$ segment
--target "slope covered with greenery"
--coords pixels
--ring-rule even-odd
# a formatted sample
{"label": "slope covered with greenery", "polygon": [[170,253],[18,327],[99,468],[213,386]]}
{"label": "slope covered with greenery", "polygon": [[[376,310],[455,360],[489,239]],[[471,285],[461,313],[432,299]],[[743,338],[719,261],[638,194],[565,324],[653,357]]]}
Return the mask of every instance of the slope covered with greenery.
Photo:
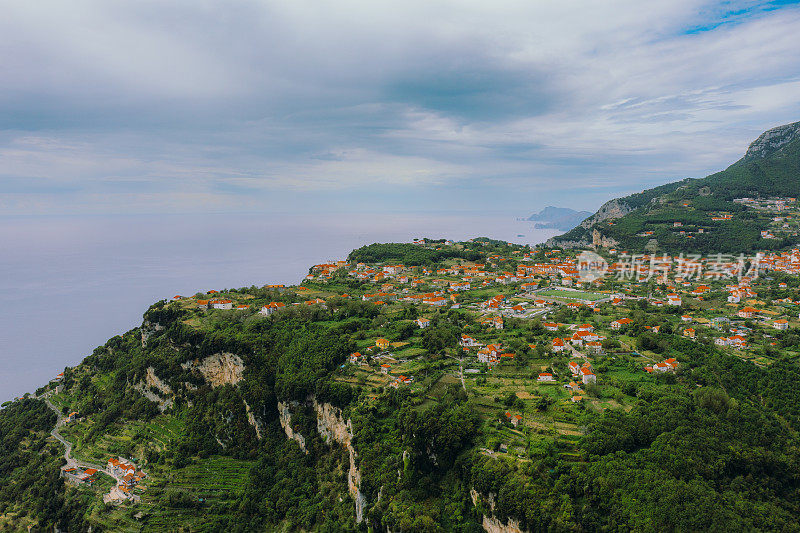
{"label": "slope covered with greenery", "polygon": [[[640,252],[647,246],[674,253],[680,252],[703,253],[715,252],[728,253],[744,253],[760,250],[782,249],[797,242],[797,229],[794,224],[789,231],[782,231],[774,238],[762,238],[762,231],[774,230],[775,226],[771,213],[750,209],[732,200],[744,198],[764,199],[800,197],[800,137],[774,149],[747,155],[726,169],[701,179],[688,179],[664,185],[618,199],[630,212],[621,217],[599,220],[590,225],[577,227],[551,241],[552,245],[565,245],[571,242],[592,245],[594,229],[603,237],[612,240],[619,249]],[[729,219],[719,220],[722,214],[732,215]]]}
{"label": "slope covered with greenery", "polygon": [[[41,400],[18,400],[0,411],[0,529],[99,531],[483,531],[484,520],[515,521],[525,531],[800,531],[800,379],[794,331],[778,332],[763,342],[770,347],[771,364],[758,364],[719,350],[710,339],[687,340],[675,325],[689,308],[651,307],[646,300],[631,300],[621,307],[602,301],[595,308],[559,306],[549,316],[560,330],[551,334],[538,317],[506,317],[504,330],[486,329],[477,311],[479,302],[499,295],[512,300],[521,287],[495,284],[460,295],[460,308],[436,309],[409,302],[371,303],[357,295],[374,291],[374,285],[336,277],[298,287],[229,289],[212,296],[249,303],[246,310],[205,309],[205,295],[154,304],[145,314],[142,326],[107,341],[76,367],[66,369],[58,391],[49,385],[49,399],[65,412],[77,411],[81,418],[61,429],[79,460],[102,462],[115,454],[131,458],[146,474],[138,505],[104,505],[100,496],[108,487],[66,485],[59,477],[63,448],[47,436],[56,418]],[[590,357],[601,382],[584,384],[586,399],[577,402],[561,383],[537,384],[537,377],[544,369],[569,382],[568,357],[545,348],[554,335],[565,335],[564,324],[592,322],[599,329],[622,315],[632,318],[627,330],[603,341],[605,352]],[[461,333],[499,342],[516,355],[491,368],[469,361],[458,344]],[[502,244],[457,243],[455,250],[477,254],[486,268],[501,269],[530,250],[506,246],[507,257],[496,256]],[[320,425],[319,404],[348,422],[349,445],[330,439]],[[378,337],[391,343],[393,372],[414,375],[413,385],[393,387],[380,365],[386,356],[373,348]],[[645,373],[642,361],[671,358],[680,362],[675,373]],[[407,249],[376,245],[369,251],[393,263]],[[287,308],[266,317],[257,312],[264,305],[280,300]],[[454,268],[463,258],[444,257],[432,268]],[[351,488],[353,467],[359,472],[360,506]],[[346,362],[356,350],[370,360],[357,366]],[[527,425],[511,425],[507,413],[521,413]],[[232,367],[202,365],[223,355]],[[414,321],[422,314],[431,322],[422,330]],[[796,282],[783,290],[799,295]]]}

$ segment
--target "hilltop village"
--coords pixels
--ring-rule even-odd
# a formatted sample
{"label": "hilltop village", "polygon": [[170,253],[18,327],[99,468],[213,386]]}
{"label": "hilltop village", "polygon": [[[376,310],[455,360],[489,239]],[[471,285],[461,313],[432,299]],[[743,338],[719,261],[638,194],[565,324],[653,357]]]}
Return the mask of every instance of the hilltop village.
{"label": "hilltop village", "polygon": [[[196,313],[187,323],[198,327],[222,312],[281,320],[281,314],[321,310],[350,301],[373,307],[370,329],[357,333],[357,348],[336,373],[336,380],[377,393],[403,387],[421,398],[450,383],[460,386],[475,400],[494,429],[485,443],[486,453],[522,452],[531,432],[551,433],[567,443],[581,435],[579,418],[586,410],[627,409],[636,401],[633,383],[674,381],[671,375],[681,371],[681,354],[656,336],[661,332],[678,334],[691,342],[713,344],[734,356],[767,366],[778,356],[799,357],[796,329],[800,323],[800,249],[743,259],[739,257],[686,258],[644,254],[634,255],[611,248],[602,252],[608,262],[604,276],[592,281],[581,281],[578,252],[558,249],[536,249],[482,238],[460,243],[423,239],[407,245],[373,245],[364,249],[371,254],[389,253],[391,261],[339,260],[313,265],[299,286],[265,285],[269,300],[244,290],[211,290],[191,296],[174,295],[170,304]],[[447,257],[430,265],[406,264],[393,260],[399,255],[419,263],[413,248]],[[132,484],[120,483],[114,493],[116,502],[133,500]]]}
{"label": "hilltop village", "polygon": [[[309,454],[340,465],[313,471],[318,483],[341,483],[353,500],[331,499],[325,505],[346,509],[336,523],[362,524],[368,503],[381,511],[375,523],[415,524],[416,513],[380,507],[389,480],[399,484],[391,498],[405,502],[394,464],[414,449],[419,472],[441,466],[424,466],[433,442],[442,457],[469,449],[474,463],[473,484],[487,471],[497,471],[494,485],[513,484],[510,470],[532,464],[575,465],[578,473],[615,413],[639,421],[651,398],[675,398],[698,389],[685,383],[707,379],[710,353],[768,372],[771,367],[794,363],[800,354],[800,249],[752,255],[672,256],[603,248],[590,252],[523,246],[482,238],[462,242],[422,239],[410,243],[372,244],[353,251],[346,259],[312,265],[300,284],[207,290],[158,302],[145,313],[142,326],[112,339],[75,368],[69,368],[19,404],[41,398],[58,418],[50,433],[51,454],[62,454],[61,475],[87,504],[91,523],[135,531],[143,522],[164,529],[189,520],[199,528],[205,511],[216,511],[217,524],[226,523],[241,497],[264,477],[254,458],[271,451],[257,442],[296,442],[295,473]],[[466,494],[489,531],[498,524],[488,485],[481,494]],[[498,500],[509,521],[534,508],[505,497]],[[279,498],[292,490],[285,484],[264,486]],[[419,431],[448,434],[436,437],[413,444]],[[337,459],[329,443],[340,442],[348,453]],[[401,438],[392,437],[395,427],[417,428]],[[437,417],[433,427],[411,413],[417,412]],[[379,485],[361,478],[390,472]],[[277,358],[258,360],[253,347]],[[322,497],[312,490],[302,502]],[[343,420],[344,408],[357,422]],[[27,523],[12,513],[16,525]]]}
{"label": "hilltop village", "polygon": [[[796,357],[798,314],[800,310],[800,250],[754,256],[672,257],[654,254],[633,255],[613,248],[602,252],[608,264],[604,276],[592,281],[581,281],[578,252],[555,249],[536,249],[481,238],[461,243],[423,239],[407,245],[372,245],[353,253],[351,258],[313,265],[300,286],[266,285],[275,300],[256,297],[246,291],[210,291],[190,297],[174,296],[172,305],[196,311],[198,324],[217,312],[244,313],[280,320],[282,313],[309,312],[354,301],[372,307],[370,326],[356,335],[357,348],[336,373],[336,380],[376,393],[401,387],[424,399],[449,384],[459,385],[474,399],[491,427],[484,445],[485,453],[516,453],[521,457],[532,433],[553,434],[566,445],[582,434],[580,419],[583,412],[630,408],[636,400],[634,383],[674,383],[674,374],[681,371],[682,354],[657,336],[660,332],[678,334],[688,341],[715,345],[731,355],[761,365],[769,365],[777,355]],[[385,254],[386,261],[366,260],[371,256]]]}

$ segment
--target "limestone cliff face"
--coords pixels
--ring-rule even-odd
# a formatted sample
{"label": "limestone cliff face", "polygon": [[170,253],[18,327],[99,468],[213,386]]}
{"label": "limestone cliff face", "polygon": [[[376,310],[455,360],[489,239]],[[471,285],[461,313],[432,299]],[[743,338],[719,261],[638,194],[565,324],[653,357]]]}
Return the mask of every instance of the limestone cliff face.
{"label": "limestone cliff face", "polygon": [[[174,395],[170,386],[164,382],[156,375],[153,367],[148,367],[146,371],[144,382],[133,386],[137,390],[149,400],[157,404],[160,411],[164,411],[173,405],[174,401],[173,399]],[[153,392],[153,389],[157,390],[160,394]]]}
{"label": "limestone cliff face", "polygon": [[337,442],[345,446],[348,451],[350,464],[348,472],[348,489],[355,502],[356,510],[356,522],[360,524],[363,520],[366,498],[360,490],[361,480],[361,473],[356,464],[357,453],[351,443],[353,436],[351,419],[344,420],[340,409],[327,403],[319,404],[314,397],[312,402],[317,414],[317,430],[327,443]]}
{"label": "limestone cliff face", "polygon": [[157,389],[163,394],[167,395],[171,395],[173,392],[170,386],[162,381],[160,378],[158,378],[153,367],[148,367],[146,371],[145,381],[147,385],[153,387]]}
{"label": "limestone cliff face", "polygon": [[148,321],[144,321],[141,327],[141,338],[142,348],[146,347],[147,342],[152,335],[159,331],[161,331],[165,328],[163,326],[157,323],[152,323]]}
{"label": "limestone cliff face", "polygon": [[767,156],[789,143],[800,137],[800,122],[793,123],[784,125],[768,130],[761,135],[749,146],[743,160],[762,158]]}
{"label": "limestone cliff face", "polygon": [[592,245],[595,249],[603,247],[604,248],[609,248],[613,247],[618,246],[619,243],[615,239],[602,235],[600,231],[595,228],[592,233]]}
{"label": "limestone cliff face", "polygon": [[199,371],[207,382],[213,387],[229,384],[235,385],[243,379],[244,365],[242,359],[238,356],[231,353],[218,353],[200,360],[189,361],[180,365],[186,369],[195,369]]}
{"label": "limestone cliff face", "polygon": [[514,520],[509,518],[508,522],[505,523],[496,518],[492,517],[483,516],[483,520],[482,524],[484,529],[487,533],[524,533],[522,529],[519,528],[519,523]]}
{"label": "limestone cliff face", "polygon": [[488,506],[491,516],[483,515],[482,526],[487,533],[526,533],[520,526],[519,522],[509,517],[507,521],[505,522],[495,517],[494,512],[496,502],[494,493],[489,493],[488,497],[484,498],[472,487],[470,494],[474,506],[484,505]]}
{"label": "limestone cliff face", "polygon": [[[278,402],[277,407],[279,415],[279,420],[280,424],[287,436],[289,438],[297,441],[301,449],[306,453],[308,453],[305,443],[305,438],[298,432],[294,431],[292,425],[290,404],[285,402]],[[293,406],[297,407],[298,403],[292,402]]]}
{"label": "limestone cliff face", "polygon": [[262,437],[262,425],[261,421],[256,418],[249,405],[246,400],[243,400],[245,407],[247,415],[248,421],[254,428],[257,437],[260,441]]}
{"label": "limestone cliff face", "polygon": [[626,204],[619,199],[612,199],[601,206],[596,213],[582,222],[580,226],[586,229],[590,229],[595,224],[611,218],[619,218],[629,213],[632,209]]}
{"label": "limestone cliff face", "polygon": [[[355,503],[356,522],[361,523],[364,518],[364,513],[367,501],[365,495],[360,491],[361,481],[361,473],[356,464],[357,458],[357,452],[352,445],[353,433],[351,420],[344,420],[340,409],[327,403],[319,403],[314,396],[310,396],[307,401],[315,410],[317,421],[317,431],[326,443],[330,445],[337,443],[345,447],[349,453],[348,490]],[[308,453],[305,446],[305,438],[292,428],[292,409],[296,409],[301,405],[297,402],[278,402],[277,406],[280,423],[288,438],[296,440],[302,449]]]}
{"label": "limestone cliff face", "polygon": [[568,240],[558,236],[548,239],[545,245],[552,248],[574,249],[587,248],[591,246],[613,247],[619,245],[615,240],[604,236],[592,226],[608,219],[621,217],[633,211],[627,204],[620,199],[613,199],[602,205],[595,214],[586,219],[575,228],[583,228],[583,235],[576,239]]}

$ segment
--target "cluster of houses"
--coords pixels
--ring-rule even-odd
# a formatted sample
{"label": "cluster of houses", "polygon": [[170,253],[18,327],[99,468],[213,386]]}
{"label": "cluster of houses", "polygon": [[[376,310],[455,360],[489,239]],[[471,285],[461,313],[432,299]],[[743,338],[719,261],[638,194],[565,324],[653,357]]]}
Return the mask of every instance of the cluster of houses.
{"label": "cluster of houses", "polygon": [[[342,269],[349,277],[375,284],[375,289],[355,297],[379,305],[387,305],[392,302],[410,302],[436,307],[459,307],[458,303],[470,302],[469,296],[462,293],[494,284],[518,284],[520,298],[498,294],[468,306],[482,313],[479,322],[489,329],[504,330],[511,317],[525,317],[529,305],[541,308],[557,304],[576,309],[587,306],[600,312],[600,304],[592,301],[563,303],[557,299],[537,297],[535,291],[545,284],[549,287],[579,284],[577,263],[559,250],[527,253],[517,249],[508,257],[487,254],[482,262],[455,265],[437,269],[421,267],[412,269],[402,264],[372,265],[335,261],[312,266],[308,279],[326,280]],[[609,274],[619,276],[635,283],[655,279],[662,284],[646,296],[636,296],[635,286],[622,284],[604,300],[617,307],[630,300],[645,300],[654,307],[682,307],[687,296],[701,301],[710,297],[715,282],[732,273],[740,275],[735,282],[725,286],[728,306],[736,306],[745,301],[753,302],[757,295],[751,284],[754,278],[742,275],[739,258],[722,258],[708,259],[659,257],[646,254],[637,257],[635,266],[622,261],[631,254],[614,250],[612,255],[622,254],[609,267]],[[602,354],[604,337],[590,324],[574,325],[544,322],[545,329],[559,335],[550,340],[551,351],[570,353],[582,357]],[[684,314],[679,321],[690,323],[678,330],[685,338],[696,339],[704,323],[728,333],[713,340],[720,347],[747,348],[747,328],[731,329],[727,323]],[[473,350],[477,361],[492,366],[516,356],[494,340],[485,346],[465,333],[458,342],[465,351]],[[800,248],[787,252],[758,255],[764,270],[800,274]],[[719,313],[750,320],[759,315],[777,330],[789,329],[789,320],[778,316],[766,317],[756,308],[743,304],[739,309],[721,309]],[[266,317],[291,305],[325,305],[325,300],[317,299],[295,303],[271,302],[258,311]],[[198,300],[213,309],[232,309],[247,308],[228,299]],[[574,382],[586,384],[595,381],[596,377],[588,364],[573,372]],[[632,324],[632,318],[618,315],[606,325],[614,333]],[[668,360],[649,367],[654,372],[674,370],[675,366]],[[419,317],[415,321],[420,330],[431,326],[431,318]],[[390,342],[386,339],[377,339],[374,349],[388,351]],[[350,355],[351,364],[360,365],[365,358],[360,352]],[[398,376],[391,386],[398,386],[412,382],[413,378]],[[543,372],[537,381],[547,382],[554,377]],[[512,259],[517,263],[515,269],[504,268],[504,263]],[[379,371],[389,375],[391,364],[384,363]],[[441,243],[418,241],[419,245],[441,247]],[[658,334],[660,326],[647,326],[648,330]],[[666,273],[676,274],[672,280],[667,279]],[[729,214],[721,213],[717,215],[727,220]],[[785,303],[800,304],[789,299]]]}
{"label": "cluster of houses", "polygon": [[[403,385],[408,385],[413,383],[415,379],[411,376],[397,375],[389,382],[389,386],[393,388],[397,388]],[[348,360],[351,365],[358,366],[366,363],[366,357],[358,351],[350,354]],[[383,338],[379,338],[375,340],[375,345],[369,350],[384,351],[388,350],[391,345],[390,340]],[[390,375],[392,366],[389,362],[379,365],[379,373],[386,375]],[[394,362],[390,353],[376,356],[380,358]],[[421,319],[429,322],[429,319]]]}
{"label": "cluster of houses", "polygon": [[122,457],[113,457],[108,460],[107,467],[107,471],[117,480],[117,484],[108,493],[103,496],[104,503],[118,504],[127,501],[138,503],[141,497],[133,491],[137,487],[142,488],[139,483],[147,476],[144,472],[137,469],[133,462]]}
{"label": "cluster of houses", "polygon": [[65,478],[69,482],[76,485],[91,485],[97,481],[96,475],[99,470],[92,468],[82,468],[68,465],[61,468],[61,476]]}
{"label": "cluster of houses", "polygon": [[574,361],[569,361],[568,367],[572,375],[581,379],[584,384],[595,383],[596,381],[596,376],[593,371],[591,363],[587,361],[580,365]]}

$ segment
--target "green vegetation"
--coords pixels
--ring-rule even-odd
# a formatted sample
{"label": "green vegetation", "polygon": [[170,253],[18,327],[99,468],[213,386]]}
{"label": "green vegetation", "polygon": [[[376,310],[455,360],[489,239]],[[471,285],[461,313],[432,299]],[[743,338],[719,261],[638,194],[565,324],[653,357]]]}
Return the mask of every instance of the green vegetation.
{"label": "green vegetation", "polygon": [[[616,242],[619,249],[640,252],[657,240],[657,249],[672,253],[747,253],[764,250],[778,250],[796,244],[798,235],[797,224],[791,222],[789,230],[772,222],[775,214],[796,218],[797,210],[777,213],[766,210],[752,210],[732,200],[743,198],[765,199],[800,197],[800,139],[796,139],[763,156],[747,156],[724,170],[701,179],[689,179],[665,185],[619,199],[619,203],[632,211],[622,217],[596,222],[590,229],[579,226],[552,240],[554,245],[574,241],[592,245],[592,230],[598,230],[603,236]],[[776,233],[775,238],[762,238],[761,231],[772,231]],[[728,220],[712,220],[724,213],[732,215]]]}
{"label": "green vegetation", "polygon": [[609,295],[582,291],[577,291],[554,289],[550,290],[537,291],[536,295],[542,297],[549,297],[569,299],[591,301],[595,301],[610,297]]}
{"label": "green vegetation", "polygon": [[[471,271],[473,289],[452,293],[457,307],[423,305],[412,287],[396,279],[358,280],[356,274],[399,262],[393,245],[373,245],[383,260],[356,271],[355,263],[315,277],[299,287],[223,289],[217,297],[248,303],[247,311],[210,309],[198,304],[207,294],[152,305],[140,327],[109,340],[74,368],[67,369],[57,391],[54,383],[41,389],[63,413],[78,411],[79,417],[59,429],[78,460],[101,463],[118,454],[131,459],[148,475],[133,491],[142,500],[116,506],[101,503],[112,482],[101,475],[94,486],[72,486],[59,477],[64,447],[48,436],[56,417],[40,400],[17,400],[0,409],[0,530],[38,529],[141,531],[481,531],[484,515],[531,531],[796,530],[800,484],[800,384],[797,321],[800,279],[780,272],[747,286],[761,316],[740,320],[726,300],[725,280],[711,280],[702,301],[685,288],[682,306],[655,306],[670,288],[654,283],[614,282],[613,291],[631,297],[620,302],[599,302],[612,292],[611,280],[569,291],[558,289],[559,280],[537,279],[541,297],[590,300],[594,305],[558,305],[534,318],[530,294],[522,289],[524,273],[509,283],[494,282],[510,267],[542,260],[573,261],[574,253],[534,252],[500,242],[413,245],[413,251],[435,250],[438,272],[411,266],[403,272],[426,278],[424,293],[445,288]],[[715,347],[715,336],[748,335],[746,348]],[[580,345],[579,325],[590,324],[601,344]],[[379,290],[399,296],[379,305],[360,298]],[[274,300],[288,305],[266,317],[257,311]],[[792,328],[778,332],[771,320],[790,315]],[[552,351],[555,337],[576,341],[563,351]],[[657,373],[651,367],[674,357],[675,366]],[[481,264],[466,264],[459,254],[476,254]],[[568,364],[587,365],[594,382]],[[621,331],[611,330],[611,321],[630,318]],[[697,333],[693,341],[682,336],[689,323]],[[479,350],[499,345],[494,357]],[[377,339],[387,339],[388,347],[376,348]]]}
{"label": "green vegetation", "polygon": [[479,260],[481,255],[473,251],[462,251],[450,247],[443,249],[431,248],[413,244],[395,243],[375,244],[367,245],[352,251],[348,257],[349,262],[362,262],[366,263],[385,262],[395,262],[410,266],[430,266],[449,258],[462,258],[468,260]]}
{"label": "green vegetation", "polygon": [[82,511],[90,506],[91,496],[84,492],[66,487],[60,476],[59,468],[63,461],[60,448],[46,439],[56,420],[55,414],[40,400],[20,400],[9,405],[0,412],[0,531],[23,531],[29,525],[38,525],[44,528],[58,527],[63,530],[74,531],[84,531],[87,525]]}

